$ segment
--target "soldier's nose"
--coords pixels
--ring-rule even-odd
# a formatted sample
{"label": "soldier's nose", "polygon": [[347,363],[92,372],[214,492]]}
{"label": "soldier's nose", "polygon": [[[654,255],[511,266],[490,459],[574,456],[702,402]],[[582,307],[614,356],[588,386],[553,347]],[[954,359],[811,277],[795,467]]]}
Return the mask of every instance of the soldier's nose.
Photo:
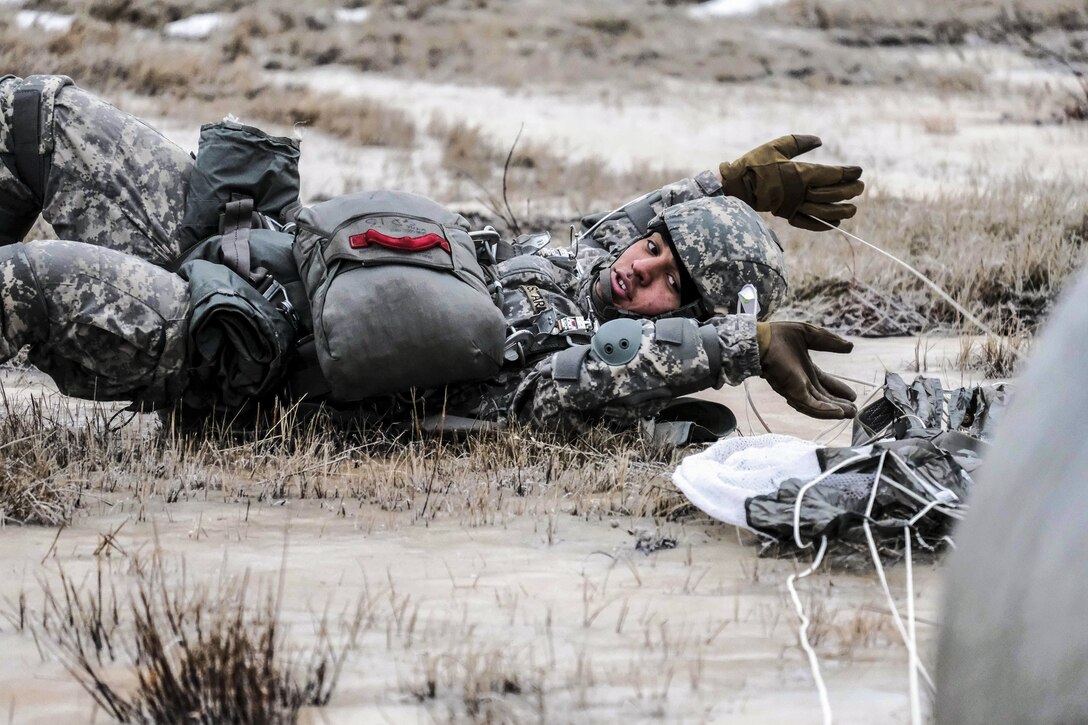
{"label": "soldier's nose", "polygon": [[662,266],[656,258],[648,258],[636,261],[632,266],[632,271],[641,284],[647,284],[652,281],[661,266]]}

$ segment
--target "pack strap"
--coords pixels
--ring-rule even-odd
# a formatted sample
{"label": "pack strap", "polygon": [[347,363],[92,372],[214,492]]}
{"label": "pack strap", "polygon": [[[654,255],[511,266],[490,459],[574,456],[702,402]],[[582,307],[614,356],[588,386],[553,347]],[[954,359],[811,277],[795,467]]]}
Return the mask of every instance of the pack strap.
{"label": "pack strap", "polygon": [[254,206],[253,198],[232,195],[232,200],[226,204],[223,215],[222,250],[224,263],[234,271],[252,283],[256,282],[251,270],[250,233]]}
{"label": "pack strap", "polygon": [[23,83],[15,92],[13,102],[13,112],[11,132],[14,163],[21,181],[28,187],[39,205],[44,203],[45,182],[48,176],[50,155],[40,154],[41,137],[40,110],[43,86],[40,77],[33,77]]}
{"label": "pack strap", "polygon": [[285,287],[274,278],[268,270],[263,267],[253,268],[250,243],[252,227],[265,228],[269,220],[254,211],[254,199],[235,194],[225,206],[222,218],[222,229],[221,250],[223,264],[238,274],[273,304],[297,333],[300,322],[298,314],[291,302]]}

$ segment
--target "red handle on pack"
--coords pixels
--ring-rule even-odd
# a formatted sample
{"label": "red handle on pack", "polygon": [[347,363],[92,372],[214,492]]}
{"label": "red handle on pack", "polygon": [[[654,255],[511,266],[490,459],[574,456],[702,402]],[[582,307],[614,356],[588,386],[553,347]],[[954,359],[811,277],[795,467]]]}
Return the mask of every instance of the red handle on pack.
{"label": "red handle on pack", "polygon": [[416,237],[409,236],[399,237],[393,237],[382,233],[374,229],[369,229],[365,233],[352,235],[349,239],[350,246],[355,249],[368,247],[372,244],[377,244],[385,247],[402,251],[414,252],[423,251],[438,246],[447,252],[451,252],[449,242],[439,234],[431,233]]}

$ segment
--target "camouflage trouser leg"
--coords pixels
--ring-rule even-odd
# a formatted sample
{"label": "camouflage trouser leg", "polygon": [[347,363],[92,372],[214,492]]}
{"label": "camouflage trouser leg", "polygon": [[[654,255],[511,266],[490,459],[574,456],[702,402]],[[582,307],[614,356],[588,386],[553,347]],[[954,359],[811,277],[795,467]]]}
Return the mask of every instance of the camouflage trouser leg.
{"label": "camouflage trouser leg", "polygon": [[82,243],[52,240],[5,246],[0,253],[0,362],[9,358],[29,344],[29,361],[52,377],[63,393],[81,398],[104,400],[130,400],[156,408],[179,400],[187,380],[187,342],[190,307],[188,283],[178,276],[131,255]]}
{"label": "camouflage trouser leg", "polygon": [[[184,212],[192,161],[188,154],[145,123],[73,85],[48,82],[57,77],[49,77],[41,106],[42,150],[52,154],[52,162],[44,190],[43,215],[60,237],[130,253],[160,266],[171,263],[181,250],[178,233]],[[12,114],[11,103],[19,78],[0,82],[0,152],[9,133]],[[11,199],[21,203],[27,189],[15,178],[0,177],[0,209]]]}

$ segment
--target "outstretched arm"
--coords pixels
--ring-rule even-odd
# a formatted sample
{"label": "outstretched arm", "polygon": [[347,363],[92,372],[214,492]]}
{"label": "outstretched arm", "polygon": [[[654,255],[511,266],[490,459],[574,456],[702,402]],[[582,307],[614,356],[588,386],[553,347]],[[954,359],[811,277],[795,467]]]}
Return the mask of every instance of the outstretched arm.
{"label": "outstretched arm", "polygon": [[611,252],[617,247],[645,234],[646,226],[654,216],[665,208],[691,199],[722,194],[721,177],[716,173],[710,170],[670,183],[648,194],[642,199],[629,203],[601,221],[601,215],[592,215],[582,219],[582,232],[590,232],[579,240],[579,251],[589,250]]}
{"label": "outstretched arm", "polygon": [[[522,380],[512,402],[510,415],[522,422],[539,426],[577,430],[602,419],[618,427],[628,427],[641,418],[654,415],[675,397],[702,389],[737,383],[760,372],[754,317],[738,315],[717,318],[701,326],[695,320],[681,318],[641,322],[640,338],[632,341],[634,355],[626,362],[614,359],[610,363],[590,345],[577,346],[555,354],[537,364]],[[597,335],[607,335],[609,331],[606,324]]]}
{"label": "outstretched arm", "polygon": [[599,215],[582,219],[583,231],[593,230],[579,242],[582,249],[612,251],[615,247],[643,234],[651,217],[666,207],[695,198],[722,194],[740,199],[758,211],[765,211],[788,220],[792,225],[812,231],[824,231],[855,215],[856,207],[848,201],[862,193],[865,184],[859,180],[863,170],[857,166],[842,166],[800,162],[793,159],[821,146],[823,142],[816,136],[795,134],[781,137],[753,149],[734,161],[720,163],[718,173],[708,171],[671,183],[614,213],[594,228]]}
{"label": "outstretched arm", "polygon": [[[626,339],[634,354],[613,356],[596,336],[593,345],[576,346],[553,355],[537,364],[522,380],[515,393],[510,410],[511,417],[528,424],[576,431],[601,420],[618,427],[631,427],[638,419],[655,415],[673,398],[702,389],[740,383],[744,378],[760,375],[795,409],[810,416],[822,418],[853,417],[855,392],[814,365],[808,350],[848,352],[853,345],[823,329],[799,323],[758,323],[749,314],[716,317],[701,325],[692,319],[678,318],[641,322],[638,340]],[[617,341],[606,323],[597,334],[613,344]]]}

